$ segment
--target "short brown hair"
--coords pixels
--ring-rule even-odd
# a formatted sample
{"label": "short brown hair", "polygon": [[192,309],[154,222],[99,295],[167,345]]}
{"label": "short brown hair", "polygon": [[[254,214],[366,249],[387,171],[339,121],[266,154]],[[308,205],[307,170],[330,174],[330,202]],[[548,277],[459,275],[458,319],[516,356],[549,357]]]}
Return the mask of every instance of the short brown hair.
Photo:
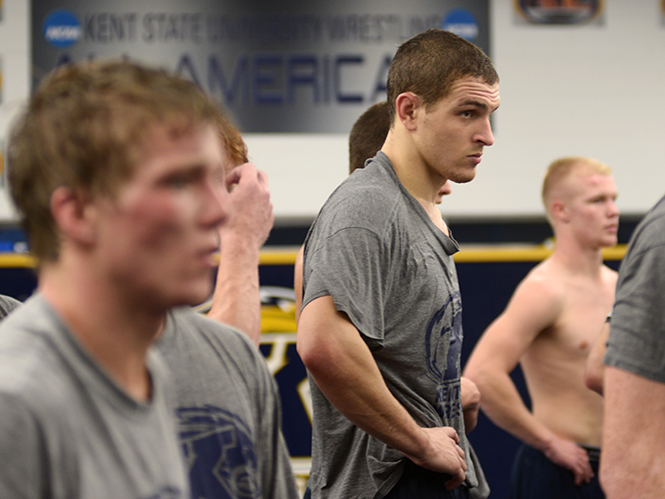
{"label": "short brown hair", "polygon": [[557,159],[550,164],[546,170],[543,182],[541,196],[548,218],[551,222],[551,205],[555,195],[559,195],[557,191],[562,184],[564,180],[573,175],[586,176],[586,175],[599,174],[608,176],[612,175],[612,169],[606,165],[592,158],[581,156],[568,156]]}
{"label": "short brown hair", "polygon": [[398,49],[390,66],[387,83],[387,93],[391,124],[395,118],[395,102],[398,95],[410,91],[421,98],[425,106],[431,106],[447,96],[455,82],[464,77],[475,77],[490,85],[498,83],[499,77],[490,59],[479,47],[455,34],[441,29],[429,29],[404,42]]}
{"label": "short brown hair", "polygon": [[139,149],[153,124],[164,124],[172,134],[183,134],[205,124],[216,125],[222,119],[221,110],[192,83],[161,70],[153,69],[126,61],[80,63],[61,67],[43,81],[29,102],[26,110],[12,130],[8,151],[9,181],[13,200],[21,212],[33,253],[39,260],[56,261],[59,254],[59,232],[50,209],[50,198],[56,187],[65,186],[95,195],[114,195],[120,182],[130,177],[136,165]]}
{"label": "short brown hair", "polygon": [[224,117],[218,122],[220,138],[230,162],[234,167],[248,162],[248,149],[238,129],[229,119]]}
{"label": "short brown hair", "polygon": [[352,128],[349,137],[349,174],[359,168],[363,168],[366,160],[375,156],[384,143],[391,126],[387,101],[382,101],[371,106],[357,119]]}

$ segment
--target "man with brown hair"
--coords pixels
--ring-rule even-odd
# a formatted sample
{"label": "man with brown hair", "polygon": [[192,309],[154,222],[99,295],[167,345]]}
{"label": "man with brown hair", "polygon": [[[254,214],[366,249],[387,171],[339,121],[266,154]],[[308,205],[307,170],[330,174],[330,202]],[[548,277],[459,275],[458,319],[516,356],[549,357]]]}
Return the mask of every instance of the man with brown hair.
{"label": "man with brown hair", "polygon": [[210,301],[208,317],[234,327],[248,335],[255,345],[259,346],[261,331],[261,308],[259,288],[259,253],[269,234],[274,222],[274,218],[266,174],[248,162],[248,153],[246,145],[238,129],[229,121],[225,119],[219,123],[220,137],[228,154],[225,170],[228,188],[234,191],[234,209],[227,223],[220,230],[220,255],[214,293]]}
{"label": "man with brown hair", "polygon": [[41,84],[12,133],[9,148],[9,178],[13,199],[23,216],[32,251],[38,262],[38,291],[0,326],[0,455],[4,464],[0,473],[0,496],[7,499],[30,497],[76,498],[81,497],[114,498],[125,497],[188,498],[189,490],[169,401],[171,391],[162,359],[149,349],[173,306],[200,304],[212,290],[210,277],[218,247],[218,230],[225,222],[228,197],[223,178],[224,153],[217,135],[218,108],[193,84],[162,72],[125,62],[79,64],[61,68]]}
{"label": "man with brown hair", "polygon": [[[229,121],[219,124],[219,136],[226,154],[224,168],[230,192],[227,221],[220,229],[220,259],[211,311],[206,318],[190,309],[175,310],[169,313],[164,329],[157,343],[158,350],[165,358],[174,379],[176,411],[180,439],[186,456],[193,496],[197,499],[218,499],[228,497],[261,497],[265,499],[296,499],[297,493],[287,448],[281,432],[281,406],[276,384],[258,350],[245,339],[245,335],[258,344],[260,332],[260,306],[258,268],[258,252],[273,222],[266,175],[247,162],[247,149],[237,129]],[[244,335],[230,329],[230,324]]]}
{"label": "man with brown hair", "polygon": [[310,374],[314,412],[311,487],[313,498],[381,497],[468,497],[468,488],[477,486],[474,467],[465,451],[467,447],[460,397],[461,300],[452,256],[458,245],[449,236],[435,201],[445,181],[467,182],[474,178],[484,147],[494,143],[489,116],[499,106],[498,77],[488,57],[474,45],[447,31],[428,30],[403,43],[396,53],[389,71],[387,90],[392,125],[380,153],[369,164],[346,179],[324,205],[305,242],[303,282],[304,296],[298,331],[298,350]]}
{"label": "man with brown hair", "polygon": [[[617,192],[610,168],[598,161],[583,157],[566,157],[553,162],[545,175],[542,192],[543,202],[555,235],[555,247],[552,255],[532,269],[516,289],[506,309],[487,329],[475,347],[463,373],[478,385],[482,396],[481,409],[499,426],[523,442],[515,462],[511,496],[521,498],[602,497],[597,474],[603,410],[603,399],[584,385],[587,357],[612,306],[617,273],[603,264],[602,248],[616,245],[619,213],[615,203]],[[532,405],[531,412],[526,406],[509,376],[519,362],[524,372]]]}

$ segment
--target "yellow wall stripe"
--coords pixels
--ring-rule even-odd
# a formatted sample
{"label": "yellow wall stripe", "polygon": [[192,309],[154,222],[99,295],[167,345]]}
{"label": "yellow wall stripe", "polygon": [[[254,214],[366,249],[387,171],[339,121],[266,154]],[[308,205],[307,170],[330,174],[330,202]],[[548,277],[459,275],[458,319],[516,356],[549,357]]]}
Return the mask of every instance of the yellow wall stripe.
{"label": "yellow wall stripe", "polygon": [[[503,262],[540,261],[551,255],[551,249],[541,245],[515,245],[505,246],[499,245],[467,246],[461,245],[461,251],[454,255],[455,261],[460,263],[473,262]],[[297,254],[297,248],[285,250],[268,248],[261,251],[259,261],[261,265],[294,265]],[[35,266],[35,259],[28,254],[0,253],[0,268],[29,268]],[[625,254],[628,245],[623,244],[610,248],[603,249],[603,257],[607,260],[621,260]]]}
{"label": "yellow wall stripe", "polygon": [[[467,246],[461,245],[461,251],[454,255],[455,262],[502,262],[525,261],[541,261],[551,255],[553,249],[540,245],[487,245],[477,246],[471,245]],[[260,264],[265,265],[291,265],[295,263],[297,249],[279,250],[268,249],[262,251],[260,255]],[[603,249],[603,256],[605,260],[621,260],[625,254],[628,245],[622,244],[611,248]]]}

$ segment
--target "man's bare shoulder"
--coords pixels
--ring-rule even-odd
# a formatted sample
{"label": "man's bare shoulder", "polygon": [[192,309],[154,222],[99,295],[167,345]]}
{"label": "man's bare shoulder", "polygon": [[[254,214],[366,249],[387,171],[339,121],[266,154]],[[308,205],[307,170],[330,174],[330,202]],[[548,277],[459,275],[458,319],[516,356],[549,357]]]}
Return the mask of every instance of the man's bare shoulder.
{"label": "man's bare shoulder", "polygon": [[603,280],[613,286],[616,285],[618,278],[618,272],[611,268],[606,265],[603,265],[601,270],[602,274]]}
{"label": "man's bare shoulder", "polygon": [[515,290],[512,301],[523,302],[530,305],[539,304],[534,310],[534,313],[540,311],[541,307],[558,309],[564,302],[566,293],[565,284],[565,280],[562,275],[561,270],[556,264],[549,259],[547,259],[535,266],[524,278]]}
{"label": "man's bare shoulder", "polygon": [[560,279],[553,277],[553,272],[550,265],[545,261],[533,268],[520,283],[515,290],[505,310],[490,326],[486,331],[484,336],[495,340],[501,343],[510,341],[515,343],[511,348],[524,351],[533,340],[544,330],[552,326],[558,319],[563,310],[565,302],[565,289]]}

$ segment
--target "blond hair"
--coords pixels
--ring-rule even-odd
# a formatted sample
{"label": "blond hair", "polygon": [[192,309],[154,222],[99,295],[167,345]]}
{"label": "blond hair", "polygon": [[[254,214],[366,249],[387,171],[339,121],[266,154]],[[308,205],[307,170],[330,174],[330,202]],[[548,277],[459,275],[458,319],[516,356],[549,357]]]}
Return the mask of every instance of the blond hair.
{"label": "blond hair", "polygon": [[568,156],[553,161],[548,167],[545,173],[542,189],[542,199],[548,218],[551,222],[551,210],[552,204],[556,196],[560,196],[560,188],[569,177],[576,176],[580,177],[595,174],[608,176],[612,175],[612,169],[605,164],[591,158],[580,156]]}

